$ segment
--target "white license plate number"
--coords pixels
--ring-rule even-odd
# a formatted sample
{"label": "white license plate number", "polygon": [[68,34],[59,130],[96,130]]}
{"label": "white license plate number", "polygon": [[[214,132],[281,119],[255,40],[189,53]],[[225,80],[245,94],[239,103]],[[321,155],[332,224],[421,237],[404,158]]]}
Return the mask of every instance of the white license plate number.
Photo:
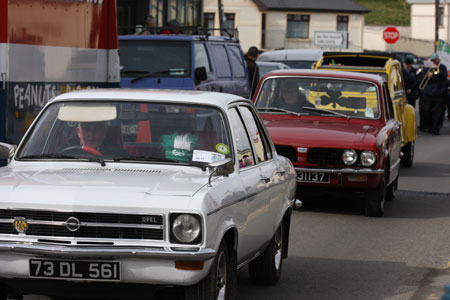
{"label": "white license plate number", "polygon": [[297,181],[302,182],[315,182],[328,183],[330,182],[330,178],[329,173],[317,172],[310,172],[298,171],[297,174]]}
{"label": "white license plate number", "polygon": [[96,280],[107,281],[120,281],[120,262],[89,261],[77,261],[55,260],[33,259],[29,259],[30,277],[50,278]]}

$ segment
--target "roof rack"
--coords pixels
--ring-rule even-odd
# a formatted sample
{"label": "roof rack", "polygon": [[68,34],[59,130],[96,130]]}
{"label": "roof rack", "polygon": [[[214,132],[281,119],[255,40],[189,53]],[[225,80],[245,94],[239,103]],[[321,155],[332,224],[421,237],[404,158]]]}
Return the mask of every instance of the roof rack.
{"label": "roof rack", "polygon": [[207,40],[211,36],[215,36],[214,33],[219,31],[220,35],[219,36],[225,37],[236,40],[236,42],[239,42],[239,36],[237,28],[233,29],[207,28],[199,26],[184,26],[173,27],[169,26],[157,27],[149,29],[144,29],[143,25],[138,25],[135,27],[123,27],[119,28],[119,30],[128,34],[133,34],[140,35],[142,32],[147,31],[153,35],[166,34],[173,34],[194,35],[198,35],[202,39]]}

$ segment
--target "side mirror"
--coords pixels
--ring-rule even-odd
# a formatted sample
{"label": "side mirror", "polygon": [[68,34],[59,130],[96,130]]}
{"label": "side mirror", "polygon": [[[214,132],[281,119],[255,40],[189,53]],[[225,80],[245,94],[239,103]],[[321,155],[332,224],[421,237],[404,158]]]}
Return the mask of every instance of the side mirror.
{"label": "side mirror", "polygon": [[15,151],[15,147],[12,145],[4,143],[0,143],[0,159],[6,160],[10,160],[14,155]]}
{"label": "side mirror", "polygon": [[215,162],[213,162],[208,165],[209,167],[210,174],[208,182],[209,186],[211,186],[211,180],[212,176],[226,176],[234,172],[234,164],[232,159],[230,158],[226,158],[226,159]]}
{"label": "side mirror", "polygon": [[206,69],[203,65],[203,67],[199,67],[195,68],[195,83],[197,84],[207,79],[207,74]]}

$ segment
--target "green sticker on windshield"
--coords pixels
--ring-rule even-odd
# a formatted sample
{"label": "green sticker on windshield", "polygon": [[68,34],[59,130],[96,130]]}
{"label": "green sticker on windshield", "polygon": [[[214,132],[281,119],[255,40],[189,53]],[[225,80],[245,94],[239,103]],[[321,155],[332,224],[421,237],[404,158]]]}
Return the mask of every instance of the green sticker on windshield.
{"label": "green sticker on windshield", "polygon": [[226,145],[222,143],[220,143],[216,145],[216,150],[220,153],[225,154],[225,155],[230,153],[229,147]]}

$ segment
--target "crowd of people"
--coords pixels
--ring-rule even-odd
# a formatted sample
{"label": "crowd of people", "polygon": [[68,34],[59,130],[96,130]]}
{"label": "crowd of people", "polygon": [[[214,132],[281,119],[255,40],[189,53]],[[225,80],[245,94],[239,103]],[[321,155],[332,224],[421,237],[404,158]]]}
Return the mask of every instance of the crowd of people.
{"label": "crowd of people", "polygon": [[[419,100],[419,129],[424,132],[428,132],[436,135],[440,135],[440,129],[442,128],[445,117],[446,108],[450,112],[450,97],[448,92],[449,82],[447,78],[447,68],[441,61],[437,53],[433,53],[429,57],[434,66],[421,70],[417,70],[412,67],[413,61],[409,59],[406,59],[403,66],[403,71],[405,82],[405,88],[408,103],[415,107],[417,99]],[[446,117],[450,120],[450,113]]]}

